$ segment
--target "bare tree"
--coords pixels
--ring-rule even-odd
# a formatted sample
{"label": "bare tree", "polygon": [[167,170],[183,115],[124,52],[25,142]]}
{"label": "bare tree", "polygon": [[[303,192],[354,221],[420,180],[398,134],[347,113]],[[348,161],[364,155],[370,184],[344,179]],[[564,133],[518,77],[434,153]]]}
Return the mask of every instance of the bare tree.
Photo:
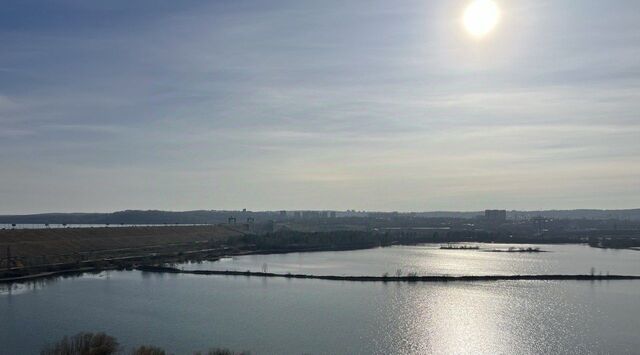
{"label": "bare tree", "polygon": [[82,332],[70,337],[65,336],[62,340],[44,349],[39,353],[42,355],[58,355],[63,354],[76,355],[82,355],[86,354],[95,355],[107,355],[116,354],[119,349],[119,345],[116,339],[104,333],[86,333]]}
{"label": "bare tree", "polygon": [[153,346],[139,346],[141,347],[134,348],[131,353],[131,355],[167,355],[166,351],[161,348]]}

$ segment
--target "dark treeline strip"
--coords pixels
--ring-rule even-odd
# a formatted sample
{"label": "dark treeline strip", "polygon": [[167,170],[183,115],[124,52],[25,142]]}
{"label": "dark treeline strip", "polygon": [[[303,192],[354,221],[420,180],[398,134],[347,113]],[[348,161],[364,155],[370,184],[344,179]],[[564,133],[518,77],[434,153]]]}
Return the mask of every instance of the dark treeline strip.
{"label": "dark treeline strip", "polygon": [[255,212],[247,211],[212,211],[208,210],[182,211],[140,210],[126,210],[109,213],[51,213],[24,215],[0,215],[0,223],[9,224],[119,224],[201,224],[222,223],[227,222],[229,217],[233,217],[237,218],[238,222],[243,221],[250,217],[257,221],[265,221],[277,218],[281,215],[276,211]]}
{"label": "dark treeline strip", "polygon": [[356,246],[366,247],[385,246],[396,244],[402,244],[409,245],[423,243],[487,242],[508,243],[528,243],[532,244],[541,243],[577,243],[584,242],[578,237],[555,237],[551,239],[546,239],[539,237],[514,237],[505,233],[486,231],[445,230],[431,231],[401,230],[393,231],[342,231],[320,232],[304,232],[283,230],[277,232],[261,234],[248,234],[226,241],[230,245],[243,245],[248,248],[271,250],[282,248],[287,248],[321,246],[327,247]]}
{"label": "dark treeline strip", "polygon": [[[122,355],[126,354],[133,355],[168,355],[172,354],[161,348],[156,346],[146,345],[136,347],[127,352],[121,347],[116,338],[101,332],[99,333],[82,332],[70,337],[66,336],[55,343],[47,346],[40,351],[40,355]],[[199,351],[192,353],[195,355],[250,355],[250,352],[237,352],[222,348],[213,348],[203,353]]]}
{"label": "dark treeline strip", "polygon": [[181,270],[176,268],[160,266],[141,266],[136,269],[147,272],[170,273],[204,275],[250,276],[255,277],[286,278],[349,281],[376,282],[442,282],[465,281],[489,281],[512,280],[640,280],[640,276],[632,275],[536,275],[480,275],[458,276],[419,276],[415,275],[399,276],[349,276],[327,275],[292,274],[288,273],[284,274],[264,272],[238,271],[196,270]]}
{"label": "dark treeline strip", "polygon": [[[232,216],[244,220],[249,216],[258,221],[293,217],[293,211],[289,211],[283,216],[280,211],[197,210],[193,211],[132,210],[126,210],[109,213],[50,213],[23,215],[0,215],[0,223],[23,223],[56,224],[61,223],[78,224],[133,223],[140,224],[169,223],[217,223],[226,222],[228,217]],[[546,218],[584,220],[606,220],[617,219],[621,221],[631,220],[632,221],[640,221],[640,209],[607,210],[587,209],[571,210],[512,211],[508,211],[508,218],[513,219],[515,215],[521,218],[530,218],[541,216]],[[335,211],[340,216],[344,217],[348,216],[365,219],[369,217],[376,218],[431,219],[443,218],[471,220],[484,213],[483,211],[461,212],[450,211],[432,212],[398,213],[399,212],[360,213],[355,215],[341,211]]]}
{"label": "dark treeline strip", "polygon": [[640,238],[590,238],[588,244],[593,247],[602,248],[621,249],[625,249],[640,248]]}

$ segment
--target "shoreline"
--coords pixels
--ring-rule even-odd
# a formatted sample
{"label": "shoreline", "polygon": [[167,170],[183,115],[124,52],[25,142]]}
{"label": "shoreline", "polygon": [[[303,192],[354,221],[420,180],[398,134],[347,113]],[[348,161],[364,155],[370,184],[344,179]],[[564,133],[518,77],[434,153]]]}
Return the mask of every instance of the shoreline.
{"label": "shoreline", "polygon": [[379,247],[374,245],[364,246],[348,245],[339,247],[335,246],[324,247],[318,246],[304,248],[290,247],[275,249],[241,250],[234,250],[226,248],[195,250],[162,254],[153,253],[151,254],[94,260],[80,262],[88,266],[80,266],[76,263],[45,265],[38,266],[31,268],[4,270],[3,271],[16,272],[22,274],[6,277],[0,277],[0,284],[8,284],[78,274],[89,272],[99,272],[111,270],[133,270],[145,266],[145,262],[152,260],[156,263],[168,263],[190,261],[216,261],[222,258],[235,256],[252,255],[279,254],[332,251],[364,250]]}
{"label": "shoreline", "polygon": [[51,278],[62,277],[66,275],[81,275],[85,273],[96,273],[105,271],[116,270],[133,270],[136,268],[130,267],[121,268],[115,267],[86,267],[82,268],[70,269],[65,269],[53,271],[43,272],[31,274],[26,275],[6,278],[0,278],[0,285],[4,284],[8,284],[25,282]]}
{"label": "shoreline", "polygon": [[486,281],[519,280],[531,280],[554,281],[566,280],[581,281],[612,280],[640,280],[640,275],[590,275],[570,274],[526,275],[494,275],[436,276],[351,276],[325,275],[295,274],[270,273],[266,272],[202,270],[183,270],[171,267],[157,266],[141,266],[134,269],[144,272],[179,274],[236,276],[271,278],[306,279],[341,281],[366,282],[425,282]]}
{"label": "shoreline", "polygon": [[[361,250],[399,245],[419,245],[425,243],[393,243],[388,245],[364,244],[329,245],[304,247],[298,246],[291,246],[269,249],[236,249],[227,247],[211,248],[164,253],[155,253],[82,261],[78,263],[71,263],[44,265],[29,268],[8,270],[10,275],[14,271],[13,275],[6,277],[0,277],[0,284],[10,284],[71,275],[80,275],[84,273],[95,273],[111,270],[138,270],[152,272],[181,273],[218,275],[272,277],[353,281],[406,282],[420,281],[425,282],[515,280],[640,280],[640,276],[630,275],[521,275],[457,276],[348,276],[289,274],[279,274],[255,272],[233,271],[198,270],[190,271],[151,265],[178,263],[188,261],[215,261],[221,258],[246,255],[258,255],[337,251]],[[498,252],[494,250],[472,249],[475,251]],[[583,243],[553,243],[557,244],[585,244]]]}

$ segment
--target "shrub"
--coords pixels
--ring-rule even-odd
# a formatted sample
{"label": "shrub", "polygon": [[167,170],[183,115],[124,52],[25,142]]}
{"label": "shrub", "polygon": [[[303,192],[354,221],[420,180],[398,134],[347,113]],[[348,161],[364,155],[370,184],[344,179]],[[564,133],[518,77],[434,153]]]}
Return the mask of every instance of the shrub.
{"label": "shrub", "polygon": [[[39,353],[42,355],[108,355],[123,354],[116,339],[104,333],[90,333],[82,332],[70,337],[66,336],[61,340],[52,345],[45,348]],[[154,346],[140,346],[131,350],[130,355],[169,355],[164,349]],[[194,355],[250,355],[250,352],[235,352],[225,348],[211,348],[207,353],[195,352]]]}
{"label": "shrub", "polygon": [[99,333],[86,333],[82,332],[70,337],[65,336],[63,339],[52,345],[47,347],[41,351],[41,355],[107,355],[116,354],[119,348],[119,345],[116,339],[101,332]]}

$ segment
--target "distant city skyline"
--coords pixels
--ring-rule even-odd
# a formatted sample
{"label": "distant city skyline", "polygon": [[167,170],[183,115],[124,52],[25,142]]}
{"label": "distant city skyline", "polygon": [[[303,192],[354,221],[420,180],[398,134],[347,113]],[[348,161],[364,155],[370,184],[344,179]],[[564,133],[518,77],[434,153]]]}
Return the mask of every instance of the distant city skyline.
{"label": "distant city skyline", "polygon": [[468,35],[461,21],[467,1],[219,1],[117,0],[106,2],[52,0],[48,1],[3,1],[0,13],[0,214],[55,212],[108,212],[128,209],[189,210],[208,209],[293,210],[452,211],[573,209],[577,208],[622,209],[640,206],[640,1],[495,1],[501,9],[497,26],[483,39]]}

